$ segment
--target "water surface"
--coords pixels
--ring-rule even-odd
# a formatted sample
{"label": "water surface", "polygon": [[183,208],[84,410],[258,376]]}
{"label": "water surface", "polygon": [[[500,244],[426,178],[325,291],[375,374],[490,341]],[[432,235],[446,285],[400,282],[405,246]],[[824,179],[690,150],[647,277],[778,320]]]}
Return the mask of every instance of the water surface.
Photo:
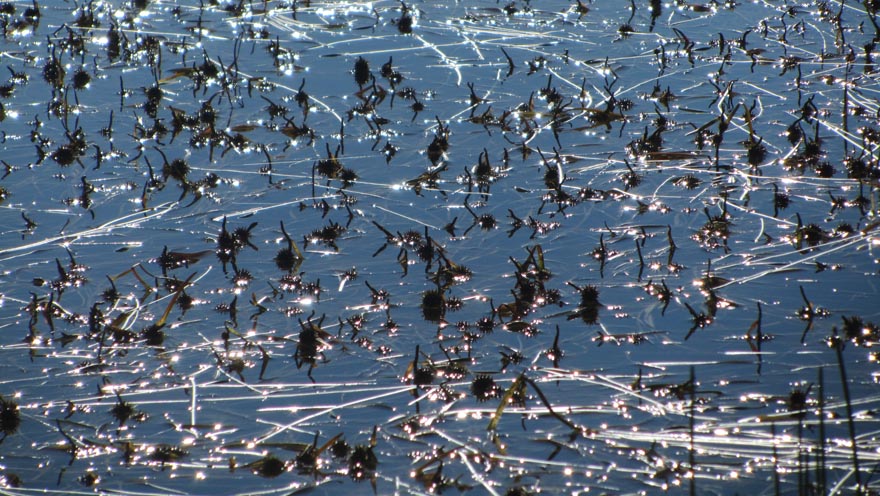
{"label": "water surface", "polygon": [[660,489],[718,492],[853,492],[859,482],[877,491],[877,321],[878,84],[872,57],[877,21],[864,4],[759,2],[747,3],[480,2],[153,2],[45,5],[3,2],[3,61],[10,75],[1,89],[4,175],[0,219],[0,389],[7,414],[0,452],[0,480],[6,492],[263,493],[374,491],[378,493],[653,493]]}

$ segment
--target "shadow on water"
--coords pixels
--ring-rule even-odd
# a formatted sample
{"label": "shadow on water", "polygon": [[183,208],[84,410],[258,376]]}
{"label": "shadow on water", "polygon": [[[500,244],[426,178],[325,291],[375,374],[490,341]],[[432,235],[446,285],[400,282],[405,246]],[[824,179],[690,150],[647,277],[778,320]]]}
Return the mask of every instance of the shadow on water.
{"label": "shadow on water", "polygon": [[0,83],[0,282],[0,485],[4,493],[59,492],[286,494],[301,492],[549,494],[691,492],[783,494],[874,493],[878,492],[878,268],[878,88],[874,50],[880,34],[876,2],[771,3],[460,2],[221,1],[137,2],[0,2],[2,61],[9,75]]}

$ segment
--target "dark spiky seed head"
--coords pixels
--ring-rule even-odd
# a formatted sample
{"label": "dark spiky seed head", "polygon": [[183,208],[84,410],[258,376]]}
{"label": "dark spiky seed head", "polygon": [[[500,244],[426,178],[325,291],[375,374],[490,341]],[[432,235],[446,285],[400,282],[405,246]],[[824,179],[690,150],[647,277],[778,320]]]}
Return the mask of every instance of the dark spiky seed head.
{"label": "dark spiky seed head", "polygon": [[144,111],[151,117],[155,118],[159,110],[159,100],[149,100],[143,103],[143,107]]}
{"label": "dark spiky seed head", "polygon": [[170,292],[176,292],[182,290],[185,286],[185,282],[175,277],[170,277],[165,280],[164,285],[165,289]]}
{"label": "dark spiky seed head", "polygon": [[357,471],[372,471],[376,469],[378,464],[378,461],[371,447],[367,445],[357,445],[354,449],[349,459],[349,465],[352,470]]}
{"label": "dark spiky seed head", "polygon": [[581,307],[594,306],[598,306],[599,304],[598,300],[599,292],[595,286],[589,285],[580,290],[581,300]]}
{"label": "dark spiky seed head", "polygon": [[11,400],[7,400],[0,396],[0,432],[4,433],[4,435],[13,435],[19,428],[21,420],[18,404]]}
{"label": "dark spiky seed head", "polygon": [[444,279],[447,284],[460,284],[466,282],[472,278],[472,272],[468,267],[460,265],[454,265],[443,270]]}
{"label": "dark spiky seed head", "polygon": [[223,230],[218,237],[217,243],[218,245],[218,255],[222,254],[231,258],[231,257],[238,248],[236,245],[236,241],[233,237],[232,234],[225,230]]}
{"label": "dark spiky seed head", "polygon": [[151,325],[142,331],[142,335],[145,341],[148,346],[153,346],[157,347],[163,344],[165,335],[160,326],[155,325]]}
{"label": "dark spiky seed head", "polygon": [[807,160],[804,156],[799,153],[797,153],[789,157],[787,157],[782,160],[782,164],[787,170],[791,170],[802,169],[807,166]]}
{"label": "dark spiky seed head", "polygon": [[174,159],[171,163],[163,165],[163,173],[166,178],[169,177],[181,182],[186,181],[190,168],[185,160],[181,159]]}
{"label": "dark spiky seed head", "polygon": [[239,227],[235,229],[232,236],[233,236],[234,243],[237,247],[242,248],[246,245],[251,245],[251,229],[256,226],[253,224],[248,227]]}
{"label": "dark spiky seed head", "polygon": [[488,317],[481,317],[477,322],[477,327],[480,332],[484,334],[491,333],[494,329],[496,324],[494,320]]}
{"label": "dark spiky seed head", "polygon": [[846,338],[851,340],[856,339],[861,336],[865,327],[864,323],[861,317],[857,316],[853,316],[849,317],[843,316],[843,333]]}
{"label": "dark spiky seed head", "polygon": [[825,178],[829,178],[833,177],[836,171],[832,164],[826,161],[824,161],[816,165],[815,172],[818,177]]}
{"label": "dark spiky seed head", "polygon": [[297,257],[290,248],[280,249],[274,260],[278,268],[283,271],[288,271],[292,270],[295,265],[297,261]]}
{"label": "dark spiky seed head", "polygon": [[33,3],[34,6],[26,8],[23,12],[23,17],[27,19],[35,20],[40,18],[41,14],[39,9],[36,3]]}
{"label": "dark spiky seed head", "polygon": [[58,148],[51,154],[51,158],[60,165],[65,167],[71,165],[77,158],[77,154],[73,146],[69,145],[63,145]]}
{"label": "dark spiky seed head", "polygon": [[206,125],[213,124],[216,119],[216,112],[211,105],[206,105],[201,108],[198,114],[198,119],[202,124]]}
{"label": "dark spiky seed head", "polygon": [[822,152],[821,149],[821,140],[808,140],[805,144],[803,154],[808,160],[814,160],[818,159]]}
{"label": "dark spiky seed head", "polygon": [[411,34],[413,25],[413,19],[409,14],[405,14],[400,17],[397,21],[397,27],[400,33],[405,34]]}
{"label": "dark spiky seed head", "polygon": [[432,262],[434,255],[434,246],[431,242],[427,242],[417,246],[416,253],[420,260],[427,262]]}
{"label": "dark spiky seed head", "polygon": [[177,303],[180,309],[184,311],[191,309],[195,302],[194,298],[185,292],[181,292],[179,296]]}
{"label": "dark spiky seed head", "polygon": [[849,179],[865,179],[868,175],[870,169],[863,158],[850,155],[844,159],[844,165],[847,170]]}
{"label": "dark spiky seed head", "polygon": [[462,299],[454,296],[450,296],[450,297],[446,299],[445,306],[447,309],[454,311],[460,310],[464,304]]}
{"label": "dark spiky seed head", "polygon": [[788,206],[791,201],[788,196],[784,193],[776,193],[773,197],[773,204],[777,209],[781,210],[785,210]]}
{"label": "dark spiky seed head", "polygon": [[371,74],[369,64],[367,60],[360,56],[356,61],[354,67],[354,77],[357,84],[362,87],[370,81]]}
{"label": "dark spiky seed head", "polygon": [[253,275],[249,271],[245,269],[237,269],[234,274],[233,279],[234,284],[239,287],[243,287],[248,285],[253,279]]}
{"label": "dark spiky seed head", "polygon": [[358,179],[358,175],[351,169],[344,167],[340,169],[338,177],[341,181],[347,185],[354,183]]}
{"label": "dark spiky seed head", "polygon": [[316,165],[316,169],[319,174],[329,179],[335,179],[343,169],[338,160],[331,158],[319,160]]}
{"label": "dark spiky seed head", "polygon": [[800,234],[805,242],[810,246],[815,246],[822,242],[825,237],[825,232],[817,225],[812,223],[805,226],[800,229]]}
{"label": "dark spiky seed head", "polygon": [[795,122],[788,127],[786,131],[786,137],[790,144],[794,145],[800,141],[803,136],[803,132],[801,128]]}
{"label": "dark spiky seed head", "polygon": [[544,175],[544,181],[546,188],[554,190],[558,189],[561,185],[561,180],[559,170],[555,167],[546,167]]}
{"label": "dark spiky seed head", "polygon": [[802,411],[807,407],[807,391],[800,388],[794,388],[789,395],[788,408],[789,412],[797,412],[793,415],[797,417],[802,417],[806,415],[806,412]]}
{"label": "dark spiky seed head", "polygon": [[157,102],[162,99],[163,95],[163,90],[157,85],[155,85],[150,87],[145,90],[145,94],[149,102]]}
{"label": "dark spiky seed head", "polygon": [[836,235],[842,237],[846,237],[851,235],[856,231],[851,224],[845,222],[842,222],[832,230]]}
{"label": "dark spiky seed head", "polygon": [[136,334],[133,332],[125,329],[113,328],[113,338],[116,343],[130,343],[135,340]]}
{"label": "dark spiky seed head", "polygon": [[432,164],[436,165],[438,161],[442,158],[443,154],[443,148],[440,141],[436,137],[429,145],[427,149],[427,155]]}
{"label": "dark spiky seed head", "polygon": [[87,487],[91,487],[97,484],[100,478],[98,475],[93,472],[88,472],[80,478],[80,483]]}
{"label": "dark spiky seed head", "polygon": [[756,143],[752,143],[748,145],[747,156],[747,161],[751,166],[755,167],[759,165],[763,162],[766,157],[766,147],[760,142]]}
{"label": "dark spiky seed head", "polygon": [[381,68],[380,73],[383,77],[387,78],[391,77],[394,73],[393,65],[392,62],[393,62],[392,58],[389,58],[389,61],[383,64]]}
{"label": "dark spiky seed head", "polygon": [[693,174],[688,174],[676,180],[675,184],[689,190],[695,189],[703,182]]}
{"label": "dark spiky seed head", "polygon": [[80,69],[74,74],[73,79],[73,85],[76,90],[81,90],[87,87],[91,81],[91,76],[84,70]]}
{"label": "dark spiky seed head", "polygon": [[44,66],[42,74],[45,81],[56,88],[60,88],[63,84],[63,80],[65,76],[65,69],[58,60],[53,58],[48,61]]}
{"label": "dark spiky seed head", "polygon": [[410,246],[414,246],[420,244],[422,241],[422,236],[420,232],[413,230],[409,230],[404,233],[402,237],[403,241]]}
{"label": "dark spiky seed head", "polygon": [[591,325],[596,324],[598,320],[600,305],[598,300],[599,292],[597,288],[593,286],[587,286],[581,289],[581,302],[576,315],[580,317],[586,324]]}
{"label": "dark spiky seed head", "polygon": [[214,79],[218,77],[220,73],[219,69],[216,65],[211,62],[206,60],[200,67],[199,65],[199,70],[205,78],[210,79]]}
{"label": "dark spiky seed head", "polygon": [[624,184],[625,190],[629,190],[631,188],[635,188],[641,184],[642,178],[638,173],[632,171],[625,173],[621,176],[621,180]]}
{"label": "dark spiky seed head", "polygon": [[115,287],[111,287],[105,289],[102,293],[101,297],[103,301],[111,304],[111,305],[120,299],[121,295]]}
{"label": "dark spiky seed head", "polygon": [[478,222],[482,230],[489,230],[493,229],[497,226],[497,222],[495,218],[490,214],[487,213],[482,215],[478,218]]}
{"label": "dark spiky seed head", "polygon": [[313,324],[305,324],[299,335],[299,344],[301,347],[312,348],[316,347],[318,343],[318,339],[317,335],[316,330]]}
{"label": "dark spiky seed head", "polygon": [[617,107],[622,111],[627,111],[631,110],[634,106],[635,105],[633,101],[629,99],[625,98],[617,100]]}
{"label": "dark spiky seed head", "polygon": [[414,371],[413,376],[413,384],[416,386],[423,386],[432,384],[434,379],[434,372],[432,369],[425,367],[419,367]]}
{"label": "dark spiky seed head", "polygon": [[306,469],[313,468],[316,466],[318,454],[316,448],[312,446],[309,446],[297,455],[294,461],[295,465],[296,466],[301,469]]}
{"label": "dark spiky seed head", "polygon": [[484,374],[479,374],[472,382],[471,387],[471,391],[478,401],[482,402],[497,397],[499,394],[499,389],[495,381],[491,376]]}
{"label": "dark spiky seed head", "polygon": [[330,451],[332,456],[336,458],[343,458],[347,457],[350,451],[350,447],[345,441],[345,440],[340,438],[330,447]]}
{"label": "dark spiky seed head", "polygon": [[136,409],[129,403],[121,400],[112,408],[111,413],[116,420],[118,421],[120,426],[124,425],[128,419],[132,418],[136,413]]}
{"label": "dark spiky seed head", "polygon": [[439,309],[443,307],[445,303],[445,299],[442,293],[439,290],[434,289],[423,292],[422,300],[422,306],[433,309]]}
{"label": "dark spiky seed head", "polygon": [[407,87],[397,92],[397,95],[406,100],[410,100],[415,99],[416,95],[417,95],[415,89],[411,87]]}

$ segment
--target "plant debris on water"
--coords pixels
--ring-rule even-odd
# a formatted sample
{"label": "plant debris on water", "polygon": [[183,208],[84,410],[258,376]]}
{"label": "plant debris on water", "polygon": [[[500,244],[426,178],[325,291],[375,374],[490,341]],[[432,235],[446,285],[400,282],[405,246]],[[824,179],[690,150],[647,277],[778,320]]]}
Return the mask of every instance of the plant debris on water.
{"label": "plant debris on water", "polygon": [[245,494],[342,493],[617,494],[878,493],[880,382],[880,103],[876,45],[880,38],[877,2],[631,2],[564,0],[494,2],[244,0],[0,2],[0,165],[0,492]]}

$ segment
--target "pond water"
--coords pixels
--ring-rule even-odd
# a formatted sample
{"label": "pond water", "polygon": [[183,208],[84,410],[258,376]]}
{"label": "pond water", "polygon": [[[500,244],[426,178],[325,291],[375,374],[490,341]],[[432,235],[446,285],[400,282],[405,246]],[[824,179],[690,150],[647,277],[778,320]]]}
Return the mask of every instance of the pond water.
{"label": "pond water", "polygon": [[880,33],[875,2],[534,2],[138,1],[126,2],[0,3],[2,65],[9,69],[0,91],[3,173],[0,186],[0,492],[161,494],[424,493],[477,494],[834,493],[878,492],[880,452],[878,221],[878,80],[872,52]]}

